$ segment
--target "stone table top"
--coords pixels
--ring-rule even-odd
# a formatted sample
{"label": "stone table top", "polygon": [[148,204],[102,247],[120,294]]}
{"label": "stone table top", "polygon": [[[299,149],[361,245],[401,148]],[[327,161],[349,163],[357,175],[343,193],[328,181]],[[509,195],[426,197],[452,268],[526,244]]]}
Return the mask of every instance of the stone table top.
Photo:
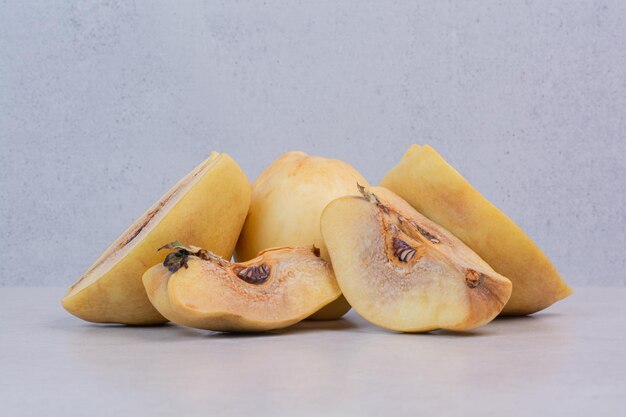
{"label": "stone table top", "polygon": [[625,415],[626,400],[626,288],[578,288],[572,297],[530,317],[500,318],[482,328],[466,333],[436,332],[429,334],[400,334],[371,325],[352,311],[344,319],[332,322],[303,322],[287,330],[255,335],[235,335],[196,330],[172,325],[141,327],[89,324],[67,314],[59,304],[64,288],[0,288],[0,416],[232,416],[306,416],[310,415],[387,416],[502,416],[535,415],[558,416]]}

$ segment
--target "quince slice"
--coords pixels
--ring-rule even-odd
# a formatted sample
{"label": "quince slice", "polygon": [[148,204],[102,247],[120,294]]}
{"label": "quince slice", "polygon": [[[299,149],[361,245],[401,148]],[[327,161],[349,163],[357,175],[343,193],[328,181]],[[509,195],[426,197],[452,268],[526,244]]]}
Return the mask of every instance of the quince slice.
{"label": "quince slice", "polygon": [[476,254],[448,231],[424,217],[398,196],[381,187],[373,187],[369,190],[361,187],[363,197],[342,197],[331,202],[322,213],[321,228],[341,290],[354,309],[367,320],[382,327],[403,332],[424,332],[438,329],[461,330],[471,329],[488,323],[502,310],[511,293],[511,282],[494,271]]}
{"label": "quince slice", "polygon": [[307,247],[284,247],[268,249],[260,253],[258,257],[243,263],[231,263],[206,250],[174,244],[168,247],[178,250],[169,254],[162,265],[155,265],[144,274],[143,281],[149,298],[157,310],[172,322],[190,327],[227,332],[254,332],[285,328],[302,320],[319,309],[337,299],[341,293],[329,263],[319,257],[319,250],[313,246]]}
{"label": "quince slice", "polygon": [[406,152],[399,163],[386,174],[381,184],[403,198],[422,214],[446,228],[471,248],[495,270],[510,279],[513,284],[513,294],[501,314],[508,315],[525,315],[539,311],[570,295],[573,291],[564,281],[555,267],[534,242],[521,229],[517,224],[484,197],[431,147],[413,145]]}
{"label": "quince slice", "polygon": [[103,323],[119,323],[137,325],[159,324],[168,321],[150,303],[141,280],[143,273],[162,259],[156,250],[177,237],[206,247],[221,256],[230,258],[248,211],[251,191],[249,181],[235,161],[228,154],[213,152],[211,156],[181,180],[123,233],[69,289],[62,301],[63,307],[72,314],[84,320]]}

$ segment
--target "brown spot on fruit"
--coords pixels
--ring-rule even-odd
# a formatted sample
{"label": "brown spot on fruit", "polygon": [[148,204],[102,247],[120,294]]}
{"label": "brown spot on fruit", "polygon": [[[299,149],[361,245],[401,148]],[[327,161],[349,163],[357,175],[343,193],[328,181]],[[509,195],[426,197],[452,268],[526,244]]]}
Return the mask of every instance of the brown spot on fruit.
{"label": "brown spot on fruit", "polygon": [[[122,246],[124,246],[130,243],[134,238],[138,236],[148,223],[149,219],[148,219],[126,240]],[[150,219],[152,217],[151,215]]]}
{"label": "brown spot on fruit", "polygon": [[471,269],[468,269],[467,274],[466,272],[465,279],[466,283],[469,288],[475,288],[480,285],[483,281],[484,280],[484,276],[483,274]]}
{"label": "brown spot on fruit", "polygon": [[183,250],[179,250],[179,251],[168,254],[164,260],[163,264],[171,273],[175,273],[182,267],[188,268],[188,259],[189,253]]}
{"label": "brown spot on fruit", "polygon": [[135,228],[135,230],[127,234],[128,238],[122,240],[118,246],[119,249],[127,245],[137,237],[158,213],[168,202],[176,193],[183,185],[179,185],[178,187],[173,190],[160,201],[157,207],[149,211],[141,220],[137,221]]}

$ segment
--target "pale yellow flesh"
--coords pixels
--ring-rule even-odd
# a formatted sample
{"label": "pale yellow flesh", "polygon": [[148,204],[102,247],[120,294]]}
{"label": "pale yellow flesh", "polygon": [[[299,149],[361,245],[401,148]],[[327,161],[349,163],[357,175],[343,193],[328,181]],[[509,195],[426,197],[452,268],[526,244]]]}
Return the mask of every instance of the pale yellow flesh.
{"label": "pale yellow flesh", "polygon": [[[331,202],[323,212],[321,222],[322,232],[332,260],[336,276],[343,293],[354,309],[366,319],[380,326],[394,330],[408,332],[422,332],[436,329],[467,330],[486,324],[499,313],[511,294],[511,282],[498,274],[461,242],[442,228],[429,221],[388,190],[372,187],[372,191],[384,202],[398,211],[408,220],[414,220],[423,228],[432,232],[441,242],[437,244],[423,242],[424,255],[406,264],[391,261],[387,250],[383,222],[383,212],[372,203],[358,197],[344,197]],[[484,281],[475,288],[468,288],[464,275],[468,268],[484,273]]]}
{"label": "pale yellow flesh", "polygon": [[[166,319],[150,304],[140,278],[148,268],[162,261],[165,254],[156,250],[172,240],[179,240],[207,248],[223,257],[230,257],[242,226],[249,206],[250,184],[244,173],[229,155],[214,153],[178,183],[115,241],[68,291],[61,303],[67,311],[84,320],[95,322],[107,322],[140,325],[164,323]],[[141,231],[127,244],[128,239],[145,223]]]}
{"label": "pale yellow flesh", "polygon": [[[367,181],[351,166],[342,161],[312,156],[302,152],[288,152],[275,161],[253,183],[250,210],[236,248],[235,258],[240,262],[253,258],[260,251],[267,248],[288,245],[297,246],[313,244],[320,249],[323,258],[329,260],[324,242],[321,235],[319,223],[320,214],[326,205],[335,198],[356,193],[356,183],[367,185]],[[344,315],[350,308],[344,297],[340,297],[338,300],[311,316],[310,319],[327,320],[336,319]]]}
{"label": "pale yellow flesh", "polygon": [[313,254],[309,248],[284,248],[265,252],[257,259],[238,265],[245,266],[264,262],[272,268],[270,279],[261,285],[248,283],[210,261],[190,258],[187,269],[181,268],[174,275],[161,265],[154,266],[144,274],[143,280],[148,296],[155,307],[172,322],[191,327],[219,331],[242,332],[264,331],[284,328],[294,324],[333,301],[341,294],[329,263]]}
{"label": "pale yellow flesh", "polygon": [[512,315],[523,315],[537,312],[570,295],[573,291],[563,280],[554,266],[531,239],[508,217],[485,198],[475,189],[430,146],[420,147],[414,144],[404,155],[401,161],[386,174],[381,184],[393,191],[406,200],[421,213],[449,230],[478,254],[495,270],[510,279],[513,284],[513,294],[501,314]]}

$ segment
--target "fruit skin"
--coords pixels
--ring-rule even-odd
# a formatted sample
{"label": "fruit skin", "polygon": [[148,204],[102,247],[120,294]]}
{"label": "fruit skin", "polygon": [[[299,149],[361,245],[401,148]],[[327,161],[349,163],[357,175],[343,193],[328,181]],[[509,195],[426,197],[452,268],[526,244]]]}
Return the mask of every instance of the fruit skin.
{"label": "fruit skin", "polygon": [[[339,297],[341,293],[328,262],[313,254],[312,247],[284,247],[269,249],[261,253],[257,258],[245,263],[222,266],[210,261],[189,257],[188,268],[180,268],[174,274],[161,264],[151,267],[142,278],[148,296],[155,307],[172,322],[191,327],[217,331],[240,332],[251,332],[273,330],[287,327],[300,321],[315,311]],[[232,272],[232,268],[263,264],[270,265],[272,272],[268,281],[259,285],[246,283]]]}
{"label": "fruit skin", "polygon": [[[403,332],[424,332],[438,329],[469,330],[488,323],[501,311],[511,294],[511,282],[496,272],[458,239],[414,210],[409,204],[390,191],[381,187],[373,187],[369,190],[384,205],[383,209],[361,197],[345,197],[334,200],[323,211],[321,219],[321,229],[331,256],[337,280],[345,296],[356,311],[369,321],[382,327]],[[421,237],[413,263],[393,262],[386,251],[389,237],[393,235],[383,222],[384,210],[401,214],[406,225],[412,220],[425,231],[432,233],[435,243]],[[480,273],[481,279],[479,286],[468,288],[465,276],[470,269]],[[397,234],[405,239],[409,235]],[[422,236],[413,229],[415,236]],[[410,226],[403,226],[410,231]]]}
{"label": "fruit skin", "polygon": [[474,188],[430,146],[413,145],[406,152],[399,163],[386,174],[381,184],[398,194],[424,215],[449,230],[471,248],[499,273],[509,278],[513,283],[513,294],[501,314],[505,315],[526,315],[539,311],[570,295],[573,291],[563,280],[554,266],[531,239],[508,217],[485,198]]}
{"label": "fruit skin", "polygon": [[[357,194],[356,183],[369,184],[353,167],[343,161],[307,155],[303,152],[288,152],[273,162],[253,183],[250,210],[236,248],[235,257],[239,262],[253,258],[259,251],[271,247],[290,245],[296,246],[313,244],[321,250],[321,255],[324,259],[330,260],[320,230],[319,221],[320,215],[326,204],[338,197]],[[326,320],[338,319],[349,310],[351,305],[341,296],[338,300],[310,317],[311,319]]]}
{"label": "fruit skin", "polygon": [[[139,235],[128,253],[94,282],[76,293],[71,292],[78,282],[71,287],[62,302],[63,307],[72,314],[86,321],[102,323],[118,323],[134,325],[149,325],[163,323],[167,321],[150,303],[141,280],[143,274],[148,268],[163,260],[163,253],[158,253],[158,248],[175,239],[182,239],[207,248],[223,257],[230,258],[248,209],[250,197],[250,182],[236,162],[227,154],[215,152],[194,171],[206,164],[212,164],[196,183],[180,199],[152,230],[143,236]],[[118,245],[119,238],[94,264],[98,264],[107,252]],[[159,207],[160,200],[151,209]],[[134,224],[121,237],[130,232]]]}

